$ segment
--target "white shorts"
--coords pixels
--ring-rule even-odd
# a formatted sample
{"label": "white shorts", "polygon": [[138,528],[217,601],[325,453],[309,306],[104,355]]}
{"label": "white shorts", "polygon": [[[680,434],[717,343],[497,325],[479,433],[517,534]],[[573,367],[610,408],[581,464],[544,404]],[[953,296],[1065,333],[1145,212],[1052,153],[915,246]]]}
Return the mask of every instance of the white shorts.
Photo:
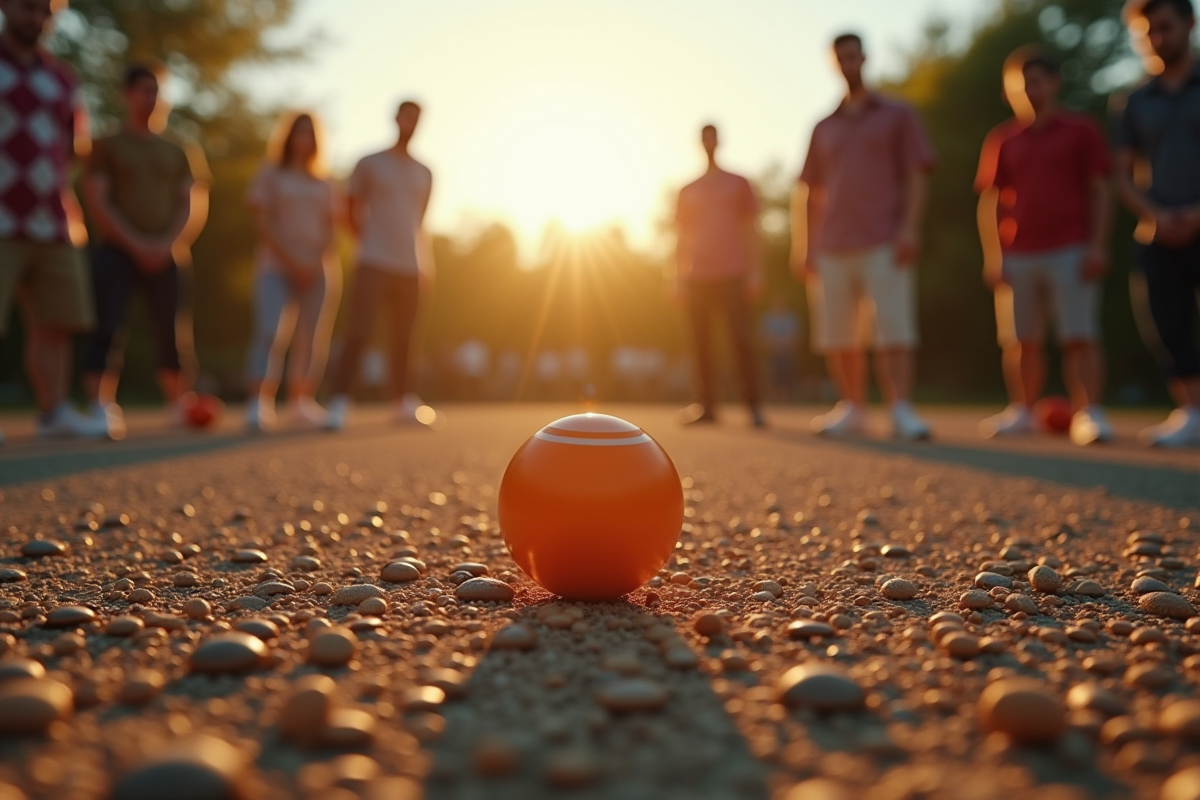
{"label": "white shorts", "polygon": [[1039,344],[1044,341],[1047,313],[1052,309],[1059,342],[1097,341],[1099,337],[1100,281],[1084,281],[1081,274],[1084,248],[1077,246],[1037,253],[1005,254],[1003,258],[1004,283],[994,292],[998,337],[1002,347],[1017,343]]}
{"label": "white shorts", "polygon": [[892,246],[888,245],[868,250],[833,255],[824,253],[817,258],[817,274],[809,278],[807,285],[812,321],[814,350],[821,352],[858,349],[873,344],[876,349],[913,349],[918,343],[915,285],[915,264],[901,269],[894,261]]}

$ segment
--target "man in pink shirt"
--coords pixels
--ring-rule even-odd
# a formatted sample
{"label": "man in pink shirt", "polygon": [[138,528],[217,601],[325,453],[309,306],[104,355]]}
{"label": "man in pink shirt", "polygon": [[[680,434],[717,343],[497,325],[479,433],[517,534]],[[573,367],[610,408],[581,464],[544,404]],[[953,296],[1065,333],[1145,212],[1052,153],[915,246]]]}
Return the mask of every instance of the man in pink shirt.
{"label": "man in pink shirt", "polygon": [[813,420],[814,432],[834,437],[861,433],[865,430],[866,364],[864,352],[868,331],[873,330],[876,370],[881,392],[891,410],[893,434],[900,439],[928,439],[931,430],[910,405],[917,342],[915,268],[925,207],[927,174],[934,165],[933,154],[916,114],[908,105],[868,90],[861,75],[865,57],[859,35],[845,33],[834,40],[833,51],[849,91],[836,110],[816,126],[792,204],[792,269],[797,278],[806,282],[811,310],[815,348],[823,354],[841,401],[832,411]]}
{"label": "man in pink shirt", "polygon": [[700,136],[709,162],[705,174],[679,191],[675,217],[677,240],[675,286],[685,299],[691,319],[700,401],[681,412],[683,422],[715,422],[718,398],[713,367],[712,339],[714,319],[722,316],[728,324],[745,397],[754,426],[764,426],[752,345],[750,302],[761,292],[760,243],[757,227],[758,204],[748,179],[722,169],[717,163],[718,132],[714,125],[705,125]]}

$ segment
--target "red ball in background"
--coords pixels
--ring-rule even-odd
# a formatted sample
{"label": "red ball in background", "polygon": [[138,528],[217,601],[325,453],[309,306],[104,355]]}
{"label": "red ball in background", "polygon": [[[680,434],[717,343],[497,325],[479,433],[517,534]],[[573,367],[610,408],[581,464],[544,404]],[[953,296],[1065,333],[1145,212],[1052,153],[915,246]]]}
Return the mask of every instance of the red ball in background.
{"label": "red ball in background", "polygon": [[1071,403],[1067,398],[1060,396],[1047,396],[1037,401],[1034,406],[1034,415],[1039,425],[1043,430],[1051,433],[1064,434],[1069,431],[1073,415]]}
{"label": "red ball in background", "polygon": [[195,394],[185,401],[185,420],[190,427],[203,429],[212,426],[217,420],[223,407],[223,402],[218,398],[209,394]]}

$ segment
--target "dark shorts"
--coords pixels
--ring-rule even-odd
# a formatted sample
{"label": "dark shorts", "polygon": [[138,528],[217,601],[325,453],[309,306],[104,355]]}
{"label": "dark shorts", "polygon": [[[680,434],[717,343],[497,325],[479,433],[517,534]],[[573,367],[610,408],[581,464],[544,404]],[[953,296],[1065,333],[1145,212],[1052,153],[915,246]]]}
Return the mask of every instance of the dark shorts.
{"label": "dark shorts", "polygon": [[1200,378],[1200,309],[1196,293],[1200,290],[1200,238],[1183,248],[1167,248],[1154,244],[1137,246],[1135,252],[1137,271],[1131,278],[1140,328],[1147,345],[1155,354],[1168,378]]}
{"label": "dark shorts", "polygon": [[159,273],[148,274],[139,269],[130,256],[111,244],[101,244],[91,252],[92,282],[96,313],[96,325],[84,358],[83,369],[88,372],[99,372],[120,367],[123,349],[120,335],[124,327],[130,299],[136,291],[144,298],[148,317],[157,345],[156,366],[161,370],[178,371],[182,368],[177,332],[177,321],[183,308],[183,279],[180,268],[174,262]]}

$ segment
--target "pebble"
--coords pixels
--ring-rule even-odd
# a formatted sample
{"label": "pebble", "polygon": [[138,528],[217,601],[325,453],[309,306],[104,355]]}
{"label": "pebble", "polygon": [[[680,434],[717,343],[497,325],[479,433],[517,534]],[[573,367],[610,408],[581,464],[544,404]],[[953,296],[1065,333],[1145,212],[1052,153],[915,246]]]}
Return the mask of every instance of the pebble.
{"label": "pebble", "polygon": [[1030,584],[1034,590],[1042,593],[1051,594],[1058,592],[1062,585],[1062,580],[1059,574],[1049,566],[1040,565],[1032,568],[1027,574]]}
{"label": "pebble", "polygon": [[235,630],[250,634],[264,641],[268,641],[278,637],[280,633],[279,627],[273,622],[267,619],[261,618],[251,618],[238,621],[234,626]]}
{"label": "pebble", "polygon": [[986,591],[997,587],[1008,588],[1012,587],[1012,581],[1009,577],[995,573],[985,571],[977,574],[974,580],[974,585],[979,589]]}
{"label": "pebble", "polygon": [[547,783],[555,789],[570,789],[579,788],[595,782],[600,777],[600,765],[597,758],[588,750],[581,748],[573,748],[552,753],[545,759],[544,776]]}
{"label": "pebble", "polygon": [[150,669],[143,669],[135,672],[123,684],[118,695],[119,702],[128,705],[141,705],[153,700],[162,690],[165,684],[165,680],[162,674],[156,670]]}
{"label": "pebble", "polygon": [[710,612],[700,612],[693,618],[692,627],[699,635],[710,638],[719,636],[725,632],[725,624],[723,619],[720,615]]}
{"label": "pebble", "polygon": [[265,563],[268,559],[267,554],[260,550],[254,549],[241,549],[234,553],[230,560],[232,563],[247,564],[254,564]]}
{"label": "pebble", "polygon": [[310,674],[302,677],[295,682],[281,710],[278,725],[281,736],[288,740],[307,745],[314,744],[327,723],[334,704],[336,685],[328,675]]}
{"label": "pebble", "polygon": [[1191,699],[1175,700],[1164,708],[1160,716],[1159,723],[1160,729],[1169,734],[1178,738],[1194,741],[1200,740],[1200,700]]}
{"label": "pebble", "polygon": [[1111,717],[1127,713],[1129,707],[1115,693],[1096,683],[1082,683],[1072,687],[1066,695],[1066,706],[1072,710],[1094,710]]}
{"label": "pebble", "polygon": [[465,562],[457,564],[453,569],[452,572],[464,571],[475,577],[485,576],[489,574],[489,568],[485,564],[474,562]]}
{"label": "pebble", "polygon": [[377,597],[383,597],[385,593],[381,588],[372,584],[357,584],[336,589],[330,600],[331,604],[337,606],[356,606],[368,598]]}
{"label": "pebble", "polygon": [[972,659],[980,653],[981,647],[979,638],[966,632],[954,632],[949,634],[941,640],[940,645],[951,656],[962,659]]}
{"label": "pebble", "polygon": [[420,571],[410,563],[402,561],[396,561],[386,565],[381,572],[380,577],[382,581],[394,583],[410,582],[419,579],[421,575]]}
{"label": "pebble", "polygon": [[1039,615],[1040,611],[1034,600],[1027,595],[1019,593],[1014,593],[1007,596],[1004,601],[1005,608],[1014,612],[1022,612],[1030,616]]}
{"label": "pebble", "polygon": [[1049,744],[1057,741],[1067,727],[1065,710],[1059,700],[1036,681],[1022,678],[1005,678],[989,684],[980,695],[978,702],[978,710],[981,725],[987,730],[1003,732],[1021,744]]}
{"label": "pebble", "polygon": [[213,673],[239,673],[254,669],[262,665],[268,654],[267,648],[258,637],[243,632],[225,632],[208,637],[192,652],[190,662],[193,671]]}
{"label": "pebble", "polygon": [[246,595],[237,598],[230,602],[228,606],[229,610],[239,610],[255,612],[264,610],[271,602],[263,598],[252,595]]}
{"label": "pebble", "polygon": [[357,639],[350,630],[340,627],[330,627],[322,630],[313,635],[309,642],[308,660],[312,663],[326,667],[340,667],[348,663],[356,653],[358,645]]}
{"label": "pebble", "polygon": [[257,597],[264,599],[270,599],[282,595],[290,595],[296,593],[296,587],[291,584],[278,581],[267,581],[255,587],[253,594]]}
{"label": "pebble", "polygon": [[292,559],[290,563],[290,568],[297,571],[309,572],[320,570],[322,565],[320,560],[316,557],[305,555],[301,555]]}
{"label": "pebble", "polygon": [[1159,800],[1200,800],[1200,766],[1191,766],[1176,772],[1169,777],[1162,785],[1159,795]]}
{"label": "pebble", "polygon": [[21,677],[0,682],[0,733],[21,734],[44,734],[51,724],[70,715],[73,707],[73,695],[71,689],[62,683],[48,678]]}
{"label": "pebble", "polygon": [[1142,595],[1138,601],[1139,608],[1145,612],[1159,616],[1178,619],[1185,619],[1196,615],[1196,610],[1185,598],[1180,595],[1169,592],[1158,591]]}
{"label": "pebble", "polygon": [[460,584],[455,590],[455,595],[458,599],[466,601],[504,602],[512,601],[516,591],[508,584],[493,578],[485,577],[475,577]]}
{"label": "pebble", "polygon": [[161,800],[168,797],[180,800],[240,800],[249,796],[241,778],[246,770],[246,760],[241,750],[233,745],[208,734],[198,734],[174,742],[159,754],[144,761],[118,782],[112,792],[110,800]]}
{"label": "pebble", "polygon": [[1154,592],[1165,592],[1169,591],[1169,586],[1161,581],[1151,577],[1143,576],[1134,580],[1131,585],[1131,589],[1135,594],[1142,595],[1148,594]]}
{"label": "pebble", "polygon": [[155,594],[150,590],[146,588],[139,588],[130,592],[127,598],[130,603],[143,604],[153,603],[156,598]]}
{"label": "pebble", "polygon": [[5,583],[10,583],[21,582],[27,580],[27,576],[25,572],[14,568],[0,568],[0,584]]}
{"label": "pebble", "polygon": [[812,778],[796,785],[785,795],[783,800],[850,800],[858,795],[850,792],[842,783],[828,778]]}
{"label": "pebble", "polygon": [[827,623],[805,619],[792,621],[787,627],[788,638],[804,640],[816,637],[828,637],[837,635],[835,629]]}
{"label": "pebble", "polygon": [[357,608],[358,613],[371,616],[381,616],[388,611],[388,606],[387,601],[380,597],[371,597],[361,602]]}
{"label": "pebble", "polygon": [[67,550],[66,545],[58,541],[46,539],[35,539],[26,543],[21,550],[22,555],[28,558],[39,558],[63,555]]}
{"label": "pebble", "polygon": [[881,595],[889,599],[899,601],[905,601],[913,599],[919,593],[919,588],[917,584],[909,580],[901,578],[892,578],[884,583],[880,588]]}
{"label": "pebble", "polygon": [[506,776],[511,774],[517,770],[520,764],[520,751],[506,738],[492,735],[483,738],[476,744],[472,756],[472,765],[475,772],[484,777],[493,778]]}
{"label": "pebble", "polygon": [[175,587],[180,588],[191,588],[199,585],[199,581],[198,576],[194,573],[185,571],[177,573],[172,577],[172,582]]}
{"label": "pebble", "polygon": [[841,670],[833,666],[820,663],[808,663],[793,667],[784,674],[777,685],[777,696],[782,703],[790,707],[810,707],[820,711],[856,711],[863,707],[865,700],[864,691],[858,684]]}
{"label": "pebble", "polygon": [[911,556],[911,551],[906,546],[898,544],[886,544],[881,548],[880,553],[884,558],[907,558]]}
{"label": "pebble", "polygon": [[202,620],[206,618],[210,615],[212,610],[209,602],[201,598],[194,598],[185,602],[182,608],[184,615],[193,620]]}
{"label": "pebble", "polygon": [[44,625],[49,628],[57,628],[74,627],[97,619],[96,612],[86,606],[74,605],[56,607],[47,614]]}
{"label": "pebble", "polygon": [[993,608],[993,599],[985,592],[981,590],[975,589],[966,592],[961,595],[959,599],[959,608],[971,610],[981,610]]}
{"label": "pebble", "polygon": [[497,631],[490,639],[490,648],[504,650],[528,650],[536,646],[538,639],[536,631],[532,628],[526,625],[518,623],[514,623],[506,626]]}
{"label": "pebble", "polygon": [[105,627],[104,631],[106,635],[117,637],[128,637],[144,629],[144,623],[141,618],[129,615],[122,615],[114,618],[109,621]]}
{"label": "pebble", "polygon": [[662,708],[669,699],[669,691],[658,682],[643,678],[625,678],[608,683],[598,691],[596,698],[599,703],[611,711],[619,712],[650,711]]}
{"label": "pebble", "polygon": [[31,659],[19,658],[0,659],[0,683],[10,680],[24,678],[39,679],[45,677],[45,667],[39,662]]}
{"label": "pebble", "polygon": [[1101,597],[1106,594],[1105,590],[1096,582],[1090,579],[1083,579],[1072,586],[1071,590],[1073,594],[1089,597]]}
{"label": "pebble", "polygon": [[360,709],[346,708],[335,708],[330,714],[327,724],[320,732],[320,741],[328,746],[345,748],[360,747],[367,745],[375,738],[376,718],[369,713]]}

